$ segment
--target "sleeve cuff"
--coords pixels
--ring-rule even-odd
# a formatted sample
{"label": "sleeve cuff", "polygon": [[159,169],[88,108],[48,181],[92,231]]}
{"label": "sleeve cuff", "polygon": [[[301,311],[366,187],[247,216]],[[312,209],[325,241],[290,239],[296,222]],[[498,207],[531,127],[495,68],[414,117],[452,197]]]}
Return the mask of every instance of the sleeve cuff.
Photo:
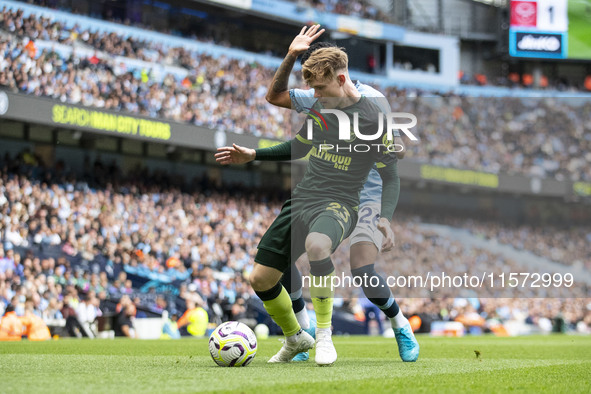
{"label": "sleeve cuff", "polygon": [[293,107],[298,113],[301,113],[304,109],[300,104],[297,99],[295,95],[295,89],[290,89],[289,92],[290,99]]}

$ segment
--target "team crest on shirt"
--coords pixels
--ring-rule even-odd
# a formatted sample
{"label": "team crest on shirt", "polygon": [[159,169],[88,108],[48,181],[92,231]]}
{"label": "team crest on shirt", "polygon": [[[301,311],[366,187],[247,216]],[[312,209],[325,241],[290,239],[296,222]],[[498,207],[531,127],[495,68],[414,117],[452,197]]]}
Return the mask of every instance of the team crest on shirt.
{"label": "team crest on shirt", "polygon": [[[309,107],[305,107],[306,110],[308,110],[308,114],[315,122],[319,127],[322,132],[323,128],[323,124],[325,130],[328,131],[328,128],[327,123],[323,116],[317,111]],[[311,124],[308,124],[308,132],[311,133]]]}

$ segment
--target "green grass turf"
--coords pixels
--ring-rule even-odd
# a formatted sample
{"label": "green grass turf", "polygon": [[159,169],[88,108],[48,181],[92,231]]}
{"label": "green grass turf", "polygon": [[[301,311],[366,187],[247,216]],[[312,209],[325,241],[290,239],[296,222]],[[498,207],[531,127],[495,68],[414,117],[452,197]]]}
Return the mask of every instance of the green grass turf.
{"label": "green grass turf", "polygon": [[[294,364],[268,365],[265,361],[282,346],[276,337],[260,341],[257,357],[247,368],[218,368],[210,358],[206,339],[184,339],[176,341],[106,340],[88,340],[64,339],[42,343],[0,343],[0,393],[30,392],[190,392],[213,391],[269,393],[303,392],[310,393],[347,392],[351,394],[370,392],[505,392],[509,391],[540,392],[589,393],[591,389],[591,337],[562,335],[503,338],[489,336],[456,338],[419,337],[421,355],[417,363],[400,362],[394,339],[374,337],[334,337],[339,357],[335,366],[320,368],[312,361]],[[474,350],[481,352],[480,360],[476,358]]]}
{"label": "green grass turf", "polygon": [[591,59],[591,0],[568,0],[568,7],[569,28],[568,39],[568,58],[575,59]]}

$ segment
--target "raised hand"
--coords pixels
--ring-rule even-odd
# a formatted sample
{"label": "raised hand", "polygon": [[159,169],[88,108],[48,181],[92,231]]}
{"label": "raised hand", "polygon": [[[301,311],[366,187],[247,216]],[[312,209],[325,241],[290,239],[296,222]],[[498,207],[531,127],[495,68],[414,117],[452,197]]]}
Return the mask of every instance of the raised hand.
{"label": "raised hand", "polygon": [[256,156],[255,150],[234,144],[230,147],[221,147],[217,149],[218,153],[215,154],[215,158],[218,163],[223,165],[234,164],[244,164],[254,160]]}
{"label": "raised hand", "polygon": [[319,24],[308,27],[304,26],[298,35],[295,37],[290,46],[288,52],[296,56],[296,57],[307,50],[310,46],[312,42],[316,40],[325,30],[325,29],[318,30],[320,26]]}

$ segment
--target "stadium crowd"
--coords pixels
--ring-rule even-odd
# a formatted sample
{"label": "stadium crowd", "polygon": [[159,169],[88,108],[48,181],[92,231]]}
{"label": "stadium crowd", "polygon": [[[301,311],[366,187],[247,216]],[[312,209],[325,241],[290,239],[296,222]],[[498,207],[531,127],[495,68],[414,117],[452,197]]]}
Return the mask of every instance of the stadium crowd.
{"label": "stadium crowd", "polygon": [[[60,177],[59,171],[46,172],[23,161],[27,154],[17,161],[5,158],[0,176],[0,215],[2,223],[0,227],[0,272],[3,306],[14,303],[23,304],[25,299],[33,300],[38,313],[49,319],[65,318],[63,314],[45,312],[51,304],[57,312],[69,305],[75,310],[82,299],[87,298],[94,306],[97,300],[119,299],[124,295],[136,298],[136,303],[141,302],[138,292],[127,277],[127,271],[141,277],[142,273],[159,274],[166,280],[184,279],[191,285],[181,284],[179,294],[182,299],[197,297],[197,291],[206,300],[220,296],[229,302],[226,313],[230,313],[237,300],[251,297],[250,291],[240,274],[247,260],[245,251],[256,247],[255,235],[261,234],[269,223],[273,212],[259,203],[212,194],[194,199],[195,195],[183,194],[173,188],[165,192],[141,190],[150,181],[119,184],[114,176],[107,178],[125,192],[106,189],[92,190],[85,184]],[[98,176],[88,177],[95,186],[108,179],[102,175],[98,162],[92,169]],[[166,304],[162,297],[155,297],[155,305],[142,305],[160,313]],[[50,252],[59,249],[59,258],[53,258]],[[60,184],[39,182],[45,180],[54,181],[60,178]],[[135,173],[134,179],[143,179]],[[247,212],[254,212],[248,219]],[[169,305],[175,313],[175,305]]]}
{"label": "stadium crowd", "polygon": [[[297,4],[301,9],[311,7],[321,12],[329,12],[344,15],[355,16],[360,18],[376,20],[384,22],[392,22],[392,18],[385,12],[372,4],[366,0],[344,0],[339,1],[335,0],[286,0]],[[78,13],[79,11],[74,2],[70,7],[65,1],[47,0],[27,0],[38,5],[53,8],[57,8],[71,12]],[[114,22],[130,24],[130,20],[123,20],[115,18],[109,18]]]}
{"label": "stadium crowd", "polygon": [[392,18],[385,12],[371,3],[370,1],[364,0],[348,0],[344,1],[330,0],[291,0],[302,7],[311,7],[320,12],[326,12],[352,16],[365,19],[375,20],[383,22],[392,22]]}
{"label": "stadium crowd", "polygon": [[[487,298],[500,298],[573,297],[584,298],[587,294],[587,287],[582,283],[569,286],[531,286],[527,285],[512,287],[499,285],[500,281],[495,279],[495,285],[491,287],[490,274],[499,279],[501,274],[524,272],[545,272],[525,265],[502,254],[493,248],[486,249],[468,244],[436,232],[423,226],[424,218],[397,214],[393,225],[397,246],[395,252],[381,255],[376,264],[379,271],[392,278],[392,283],[405,284],[394,290],[399,297],[432,297],[451,298],[465,296],[469,293],[476,297]],[[454,286],[440,282],[429,282],[426,276],[427,272],[442,277],[443,272],[447,277],[462,276],[466,273],[481,278],[484,273],[486,279],[481,286]],[[334,254],[336,276],[349,275],[348,247],[346,243]],[[562,241],[561,245],[555,247],[555,255],[568,255],[568,252],[580,244],[581,238],[567,239],[568,231],[563,234],[553,227],[554,234],[561,234],[556,238]],[[521,232],[522,240],[527,239],[515,250],[527,250],[534,253],[547,250],[536,249],[539,231]],[[467,229],[476,234],[487,225],[471,221],[464,221],[464,226],[454,228]],[[337,290],[337,295],[348,298],[355,297],[355,287],[347,286]],[[298,264],[303,274],[308,276],[309,268],[304,256]],[[496,229],[503,233],[511,233],[510,229],[497,225]],[[503,235],[497,240],[490,232],[491,238],[500,243],[507,242]],[[423,281],[411,282],[409,277],[421,277]],[[585,229],[581,228],[578,232],[583,233]],[[530,245],[532,250],[523,248]],[[541,257],[551,258],[542,253]],[[465,288],[472,289],[466,293]],[[573,283],[578,281],[573,277]],[[530,234],[531,239],[526,238]]]}
{"label": "stadium crowd", "polygon": [[[243,42],[234,40],[236,25],[230,21],[218,20],[210,24],[198,24],[200,31],[195,31],[195,24],[190,24],[180,31],[173,21],[166,27],[142,23],[151,19],[146,14],[143,18],[135,14],[133,20],[114,17],[108,7],[104,13],[83,11],[84,7],[78,8],[75,1],[69,6],[63,1],[59,2],[42,0],[28,1],[46,7],[55,8],[75,14],[82,14],[116,23],[148,30],[154,30],[165,34],[187,38],[201,42],[213,43],[220,46],[240,48],[249,51],[282,57],[285,49],[281,46],[272,45],[281,37],[269,35],[269,31],[253,27],[250,34],[257,37],[247,48]],[[189,53],[178,47],[168,47],[165,52],[162,45],[110,34],[100,36],[87,30],[80,34],[81,28],[77,24],[70,29],[59,23],[52,23],[56,30],[60,30],[61,36],[54,34],[52,38],[71,42],[80,41],[112,54],[123,54],[135,59],[165,58],[167,64],[187,64]],[[533,88],[536,84],[534,76],[529,73],[520,73],[513,70],[506,75],[493,77],[478,72],[470,73],[459,70],[459,83],[479,86],[490,85],[517,88]],[[362,14],[371,19],[376,14],[387,21],[388,17],[380,10],[362,1],[336,2],[336,6],[332,7],[333,0],[302,0],[303,7],[308,3],[324,8],[325,4],[343,14],[358,16]],[[563,91],[591,91],[591,75],[587,76],[584,81],[570,80],[564,77],[556,79],[541,75],[538,88]],[[394,69],[417,70],[432,72],[437,68],[432,63],[416,64],[409,60],[394,59]],[[166,52],[174,54],[176,52],[183,54],[178,59],[184,60],[179,62],[172,56],[167,56]],[[161,10],[157,10],[158,20],[176,17],[171,15],[165,16],[160,15]],[[368,65],[368,71],[379,70],[375,65]],[[111,51],[116,46],[119,50]],[[376,61],[372,56],[372,62]]]}
{"label": "stadium crowd", "polygon": [[77,43],[84,44],[101,52],[113,56],[119,56],[156,63],[161,63],[169,65],[175,65],[192,69],[196,66],[195,58],[196,53],[188,51],[181,47],[171,47],[144,40],[137,40],[132,37],[125,37],[113,32],[109,33],[93,31],[89,28],[84,29],[78,24],[68,27],[63,23],[54,21],[45,17],[37,17],[33,14],[25,17],[22,10],[10,10],[5,6],[2,11],[1,18],[1,25],[4,30],[20,37],[26,37],[32,40],[44,40],[69,45],[73,45]]}
{"label": "stadium crowd", "polygon": [[[182,186],[178,178],[136,171],[125,176],[113,165],[107,166],[98,161],[85,167],[85,176],[77,177],[61,163],[52,168],[45,168],[37,157],[25,151],[16,158],[4,157],[0,169],[0,313],[10,305],[20,314],[24,313],[25,303],[32,303],[33,311],[49,324],[62,318],[70,335],[92,335],[92,322],[103,313],[125,313],[123,322],[131,315],[145,316],[146,312],[180,314],[186,302],[192,302],[208,311],[211,323],[234,319],[256,320],[257,300],[247,281],[258,241],[279,211],[279,199],[253,193],[219,190],[205,179],[196,180],[191,187]],[[428,270],[452,273],[519,270],[519,264],[485,250],[469,247],[421,228],[419,219],[398,215],[394,228],[397,238],[397,252],[384,256],[378,265],[380,271],[389,276],[420,274]],[[504,299],[480,298],[480,306],[473,311],[487,320],[493,318],[503,321],[521,316],[535,322],[541,318],[552,319],[561,314],[569,327],[590,328],[591,302],[579,285],[576,301],[519,298],[545,295],[528,290],[512,293],[500,291],[481,294]],[[395,288],[403,309],[415,314],[427,302],[416,298],[436,298],[423,312],[437,309],[438,319],[455,319],[469,307],[456,300],[461,296],[448,290],[433,293],[417,288]],[[178,290],[172,295],[142,288],[131,280],[143,277],[170,284]],[[348,264],[345,250],[340,248],[335,257],[338,269],[346,272]],[[342,294],[343,308],[354,303],[355,293],[349,288]],[[573,290],[561,289],[545,296],[574,297]],[[569,245],[566,236],[561,238],[569,250],[576,243]],[[523,245],[536,245],[528,239]]]}
{"label": "stadium crowd", "polygon": [[[63,25],[32,16],[24,19],[20,12],[3,9],[0,26],[9,34],[0,39],[0,86],[32,95],[50,97],[65,102],[175,120],[215,129],[282,139],[291,135],[297,121],[291,113],[268,104],[264,98],[274,70],[240,60],[223,57],[217,58],[179,48],[167,48],[120,37],[112,33],[95,33],[76,27],[68,30]],[[420,91],[385,88],[383,92],[389,99],[393,109],[410,111],[421,120],[420,143],[410,147],[408,157],[421,162],[498,173],[521,174],[579,181],[591,181],[591,145],[589,123],[584,121],[591,115],[591,104],[582,104],[566,99],[482,98],[464,97],[448,94],[433,96]],[[125,64],[116,64],[110,59],[112,55],[130,56],[162,64],[180,65],[190,71],[181,81],[169,73],[160,82],[152,77],[147,69],[127,69]],[[70,44],[78,40],[98,51],[91,57],[78,56],[74,51],[67,59],[49,50],[37,51],[34,39],[57,39]]]}
{"label": "stadium crowd", "polygon": [[527,250],[539,256],[545,257],[553,261],[586,269],[591,271],[591,251],[588,247],[591,243],[591,227],[576,227],[559,229],[535,227],[530,225],[523,225],[512,227],[507,225],[501,226],[497,223],[483,223],[474,222],[469,227],[472,233],[490,240],[495,240],[499,243],[513,246],[517,250]]}

